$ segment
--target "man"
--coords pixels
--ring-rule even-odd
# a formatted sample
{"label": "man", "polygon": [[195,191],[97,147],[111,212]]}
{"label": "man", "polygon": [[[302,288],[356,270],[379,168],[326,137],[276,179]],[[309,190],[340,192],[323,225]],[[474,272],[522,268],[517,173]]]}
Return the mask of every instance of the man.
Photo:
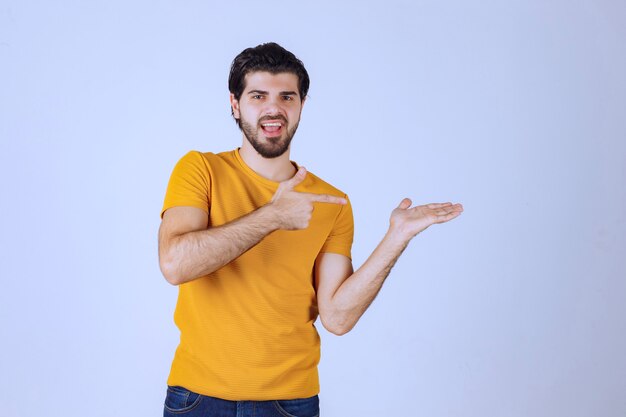
{"label": "man", "polygon": [[443,223],[461,215],[462,205],[447,203],[411,207],[411,200],[405,198],[392,213],[388,232],[366,262],[354,273],[351,261],[353,230],[352,210],[347,195],[289,160],[291,140],[296,132],[309,87],[309,77],[302,63],[293,54],[273,42],[244,50],[232,63],[229,81],[231,111],[243,134],[242,148],[220,154],[189,152],[175,166],[167,189],[159,234],[160,267],[167,281],[180,287],[174,320],[182,333],[169,376],[164,415],[283,416],[311,417],[319,414],[317,365],[320,358],[320,340],[314,324],[318,314],[325,328],[337,336],[350,331],[373,300],[400,254],[414,236],[434,223]]}

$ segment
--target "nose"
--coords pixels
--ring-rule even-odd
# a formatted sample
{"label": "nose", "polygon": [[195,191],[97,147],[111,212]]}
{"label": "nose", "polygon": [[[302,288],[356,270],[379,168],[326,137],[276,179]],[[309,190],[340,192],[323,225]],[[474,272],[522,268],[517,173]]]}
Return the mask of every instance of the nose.
{"label": "nose", "polygon": [[263,115],[283,115],[283,111],[282,106],[280,101],[280,97],[274,96],[275,97],[269,96],[265,102],[265,106],[263,110]]}

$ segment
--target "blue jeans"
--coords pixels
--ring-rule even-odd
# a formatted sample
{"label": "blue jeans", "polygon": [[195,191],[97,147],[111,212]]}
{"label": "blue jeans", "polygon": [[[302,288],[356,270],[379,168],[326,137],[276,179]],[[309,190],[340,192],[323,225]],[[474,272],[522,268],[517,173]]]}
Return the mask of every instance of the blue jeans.
{"label": "blue jeans", "polygon": [[231,401],[209,396],[198,394],[180,386],[168,386],[164,407],[164,417],[173,417],[177,416],[184,417],[319,417],[319,400],[318,395],[309,398],[286,400],[260,401]]}

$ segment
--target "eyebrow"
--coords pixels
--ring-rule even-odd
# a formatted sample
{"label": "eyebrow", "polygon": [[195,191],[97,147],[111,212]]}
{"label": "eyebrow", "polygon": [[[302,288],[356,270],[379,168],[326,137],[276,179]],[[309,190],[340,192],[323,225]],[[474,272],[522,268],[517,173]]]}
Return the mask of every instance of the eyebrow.
{"label": "eyebrow", "polygon": [[[269,95],[269,93],[268,91],[258,90],[252,90],[247,94],[256,94]],[[282,91],[278,94],[281,95],[293,95],[297,96],[298,94],[294,91]]]}

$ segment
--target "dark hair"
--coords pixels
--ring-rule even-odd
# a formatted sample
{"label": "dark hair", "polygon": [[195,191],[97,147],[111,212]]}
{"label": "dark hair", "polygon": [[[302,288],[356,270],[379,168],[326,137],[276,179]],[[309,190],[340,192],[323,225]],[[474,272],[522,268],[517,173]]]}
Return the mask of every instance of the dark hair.
{"label": "dark hair", "polygon": [[[244,50],[233,60],[230,71],[228,83],[229,90],[234,96],[236,100],[239,100],[245,88],[245,75],[251,72],[264,71],[276,74],[285,72],[292,73],[298,77],[299,81],[299,92],[301,100],[305,99],[307,95],[309,87],[309,76],[303,64],[295,55],[274,42],[259,45],[253,48],[248,48]],[[236,123],[240,125],[239,120],[235,119]],[[231,106],[231,113],[234,117],[233,111]]]}

